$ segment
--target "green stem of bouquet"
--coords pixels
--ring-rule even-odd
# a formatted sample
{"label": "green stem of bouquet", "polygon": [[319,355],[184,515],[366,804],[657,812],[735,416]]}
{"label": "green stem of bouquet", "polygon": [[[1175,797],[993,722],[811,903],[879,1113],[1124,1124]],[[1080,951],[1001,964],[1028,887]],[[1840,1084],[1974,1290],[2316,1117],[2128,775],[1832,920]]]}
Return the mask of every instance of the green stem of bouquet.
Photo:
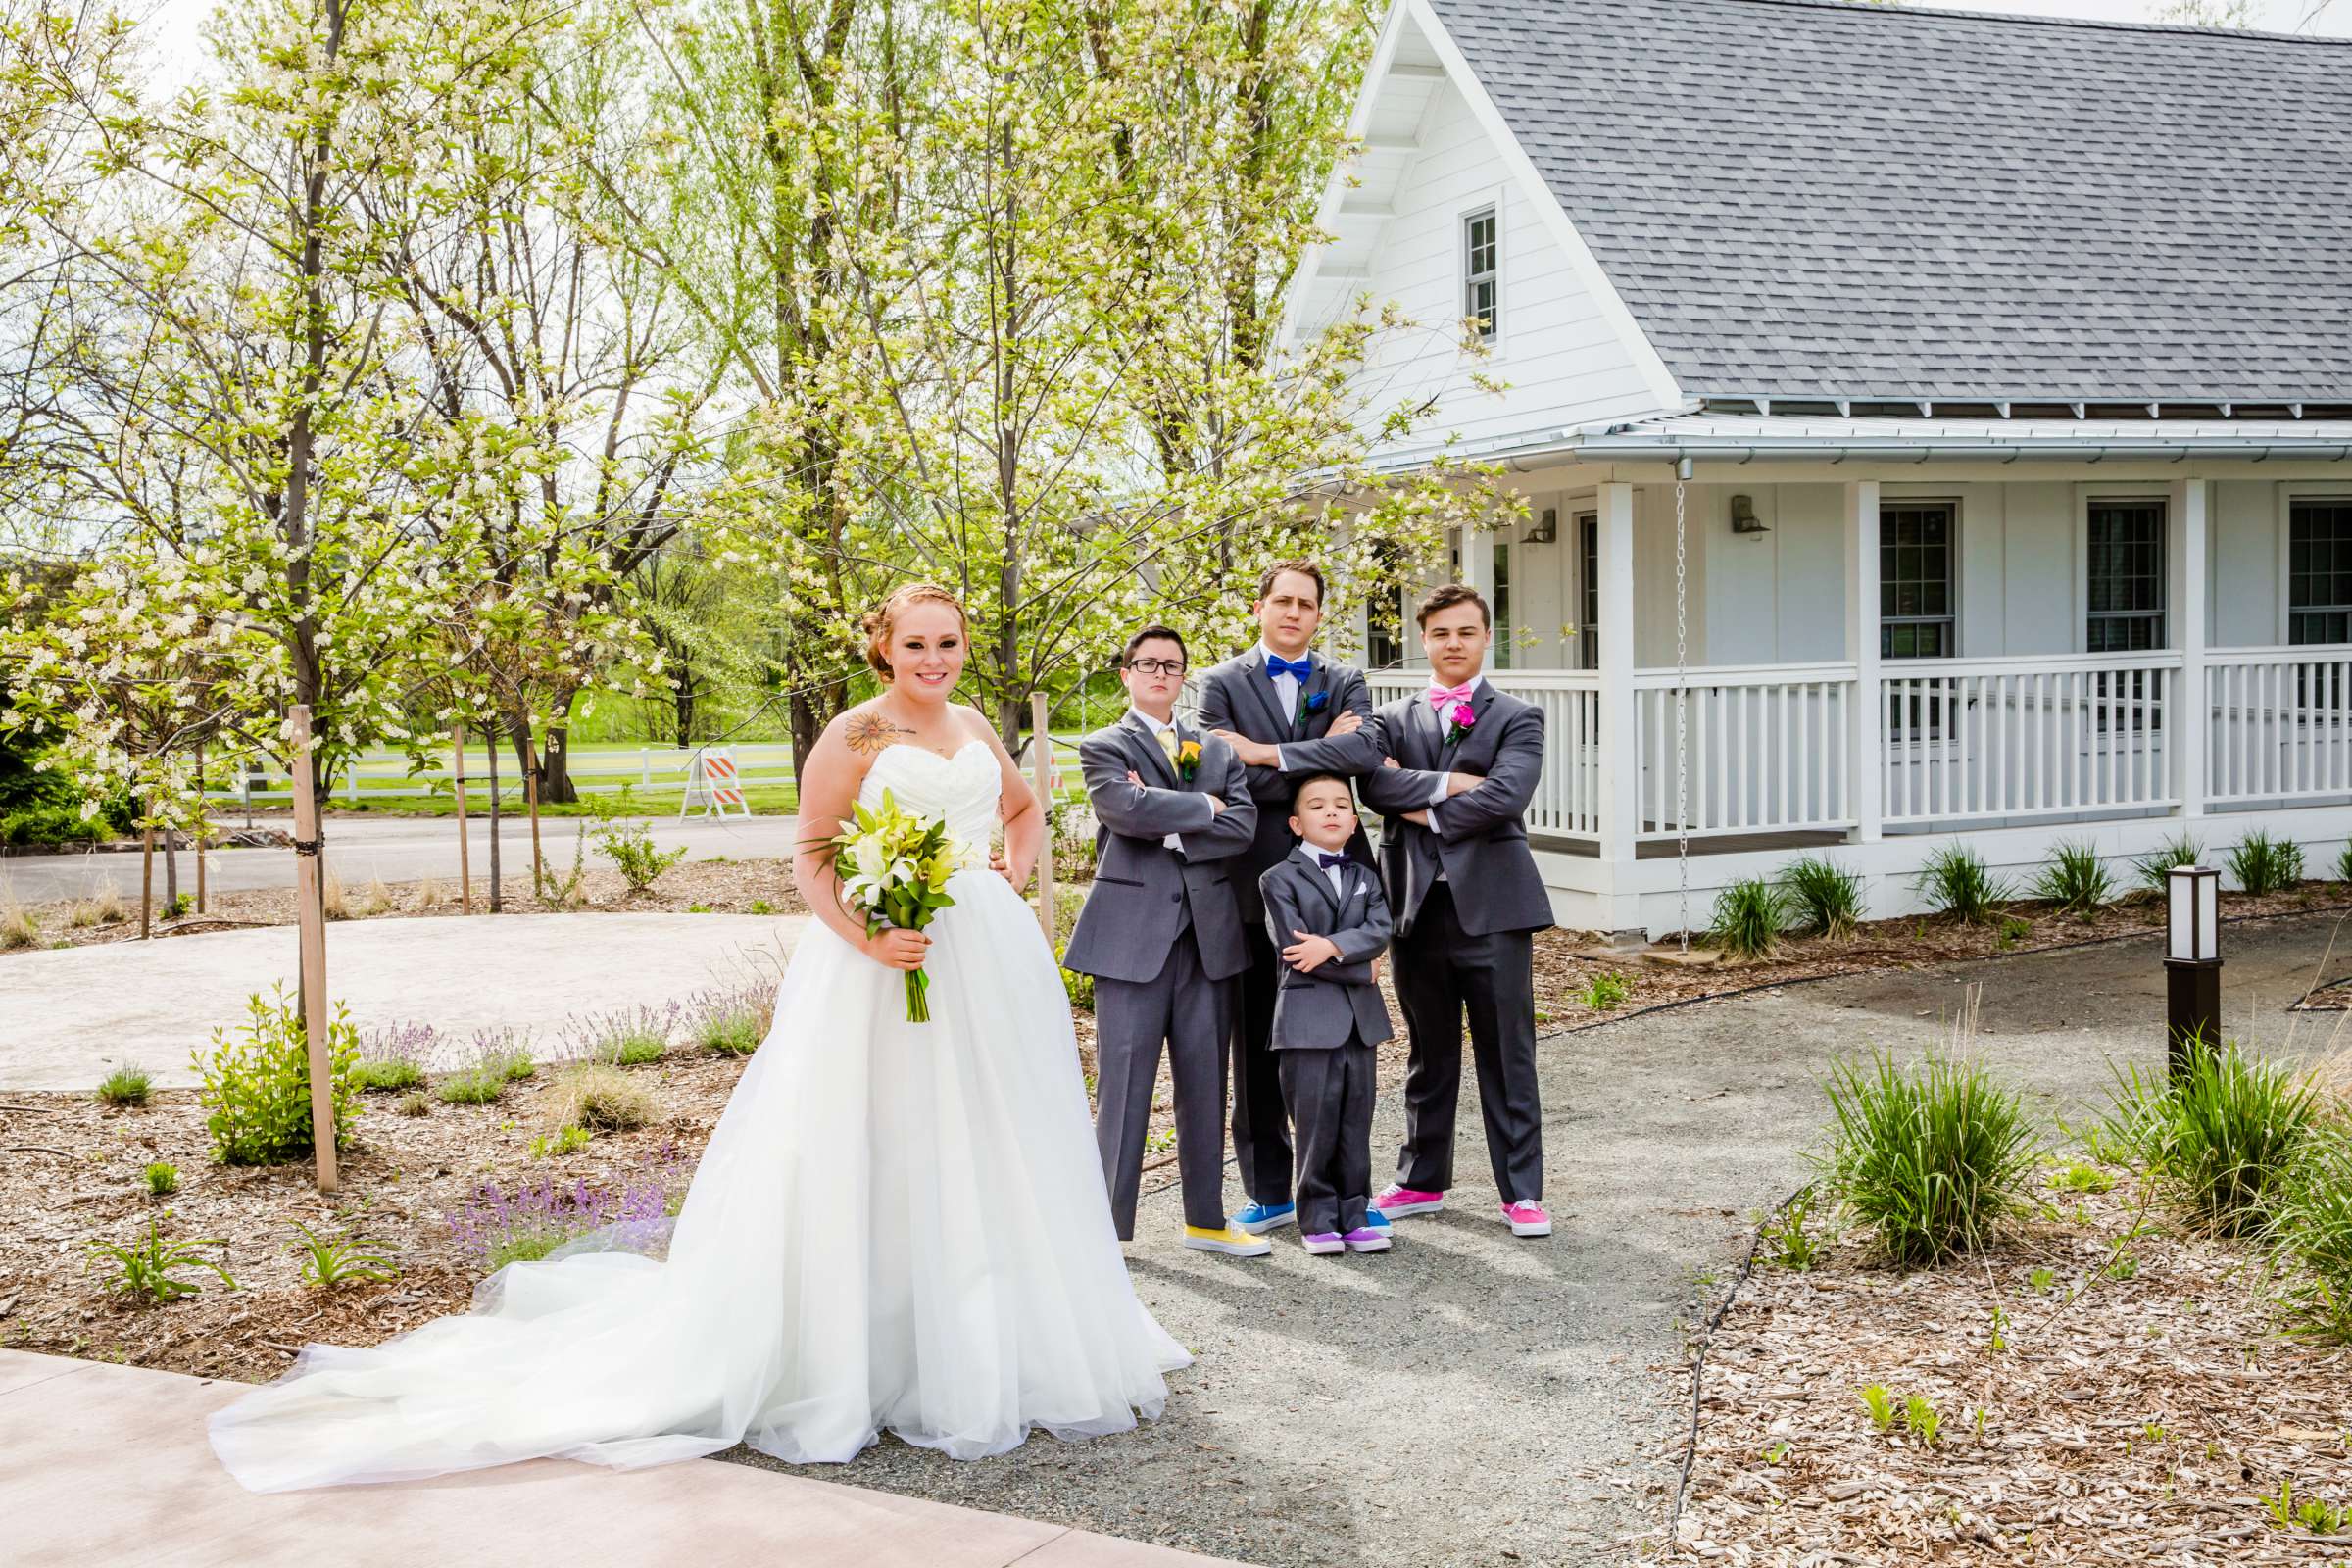
{"label": "green stem of bouquet", "polygon": [[928,976],[924,970],[918,968],[905,972],[905,989],[907,1022],[929,1022],[931,1016],[927,1002]]}

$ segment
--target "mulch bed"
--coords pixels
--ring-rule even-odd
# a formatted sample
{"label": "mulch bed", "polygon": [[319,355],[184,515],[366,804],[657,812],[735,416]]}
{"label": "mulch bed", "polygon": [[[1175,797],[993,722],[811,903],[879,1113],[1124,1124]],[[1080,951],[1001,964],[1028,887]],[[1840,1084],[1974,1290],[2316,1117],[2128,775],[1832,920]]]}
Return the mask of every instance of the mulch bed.
{"label": "mulch bed", "polygon": [[[238,1169],[216,1165],[195,1090],[157,1092],[145,1108],[109,1108],[78,1095],[0,1094],[0,1337],[5,1347],[262,1382],[280,1374],[306,1340],[365,1346],[466,1305],[483,1269],[458,1243],[447,1220],[488,1180],[512,1189],[544,1179],[617,1187],[670,1151],[692,1167],[741,1071],[744,1058],[676,1054],[629,1072],[657,1086],[663,1117],[642,1131],[599,1133],[582,1152],[534,1160],[529,1139],[550,1129],[538,1104],[552,1073],[510,1086],[500,1102],[475,1107],[432,1102],[424,1117],[395,1115],[390,1095],[370,1095],[341,1162],[345,1190],[331,1199],[316,1192],[309,1164]],[[201,1269],[185,1272],[203,1291],[160,1309],[120,1303],[106,1297],[85,1247],[93,1237],[123,1245],[145,1239],[152,1219],[168,1239],[221,1239],[200,1254],[223,1265],[241,1288],[233,1293]],[[293,1227],[297,1220],[323,1234],[363,1236],[388,1244],[401,1268],[396,1281],[306,1289]],[[173,1163],[182,1186],[169,1198],[149,1198],[140,1179],[150,1161]]]}
{"label": "mulch bed", "polygon": [[[2292,1499],[2352,1508],[2352,1409],[2343,1393],[2352,1353],[2282,1338],[2269,1308],[2259,1259],[2248,1248],[2182,1232],[2146,1204],[2130,1174],[2110,1171],[2119,1183],[2109,1194],[2048,1193],[2060,1216],[2032,1224],[1992,1254],[1927,1273],[1875,1267],[1860,1238],[1841,1240],[1810,1273],[1760,1262],[1707,1345],[1693,1470],[1678,1534],[1681,1557],[1735,1563],[2279,1563],[2352,1560],[2352,1521],[2327,1540],[2302,1523],[2280,1528],[2267,1503],[2286,1484]],[[1940,1424],[1932,1444],[1899,1415],[1883,1432],[1860,1394],[1883,1386],[1898,1413],[1912,1395],[1927,1398]]]}

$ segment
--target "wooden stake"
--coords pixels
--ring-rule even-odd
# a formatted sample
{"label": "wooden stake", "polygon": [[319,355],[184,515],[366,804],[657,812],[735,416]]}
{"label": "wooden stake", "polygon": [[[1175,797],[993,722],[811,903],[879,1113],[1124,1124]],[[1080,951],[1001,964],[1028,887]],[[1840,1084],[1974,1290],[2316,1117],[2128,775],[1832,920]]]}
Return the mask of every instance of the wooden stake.
{"label": "wooden stake", "polygon": [[318,1191],[333,1192],[338,1186],[334,1125],[334,1110],[327,1029],[324,926],[321,902],[323,863],[311,751],[311,713],[308,705],[294,705],[291,715],[293,728],[293,790],[301,990],[310,1073],[312,1116]]}
{"label": "wooden stake", "polygon": [[1046,694],[1032,693],[1032,721],[1034,756],[1034,789],[1041,810],[1044,829],[1038,865],[1040,923],[1050,951],[1054,950],[1056,939],[1054,863],[1054,799],[1051,786],[1052,742],[1048,726],[1048,710]]}
{"label": "wooden stake", "polygon": [[205,793],[204,747],[201,739],[197,744],[198,809],[196,826],[193,836],[196,864],[196,913],[207,913],[206,844],[210,832],[209,809]]}
{"label": "wooden stake", "polygon": [[466,727],[462,719],[456,723],[454,737],[454,785],[460,855],[462,912],[467,915],[472,913],[468,846],[465,762],[465,745]]}
{"label": "wooden stake", "polygon": [[142,891],[140,916],[140,935],[142,940],[151,939],[151,919],[153,877],[154,829],[151,823],[142,829]]}
{"label": "wooden stake", "polygon": [[539,759],[535,748],[526,736],[524,744],[525,754],[525,770],[524,781],[531,839],[532,872],[534,899],[544,901],[538,790]]}

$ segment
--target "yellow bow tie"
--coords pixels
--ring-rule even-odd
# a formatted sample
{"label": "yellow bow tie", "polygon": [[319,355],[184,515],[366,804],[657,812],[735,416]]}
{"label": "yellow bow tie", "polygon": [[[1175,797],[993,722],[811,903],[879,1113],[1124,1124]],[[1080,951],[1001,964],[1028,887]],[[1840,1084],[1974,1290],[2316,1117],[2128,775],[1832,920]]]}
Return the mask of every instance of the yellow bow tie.
{"label": "yellow bow tie", "polygon": [[1172,727],[1157,729],[1154,734],[1160,747],[1172,764],[1175,760],[1178,749],[1178,736]]}

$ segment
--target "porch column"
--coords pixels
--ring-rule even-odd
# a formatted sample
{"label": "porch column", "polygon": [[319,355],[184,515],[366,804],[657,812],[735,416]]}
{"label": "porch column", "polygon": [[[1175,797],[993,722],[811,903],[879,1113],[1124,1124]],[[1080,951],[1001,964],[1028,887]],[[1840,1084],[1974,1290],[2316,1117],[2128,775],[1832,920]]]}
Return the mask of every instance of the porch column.
{"label": "porch column", "polygon": [[2183,817],[2204,816],[2210,721],[2207,664],[2208,644],[2209,481],[2197,477],[2176,481],[2169,513],[2168,620],[2172,646],[2181,654],[2182,663],[2166,725],[2172,763],[2172,784]]}
{"label": "porch column", "polygon": [[1848,718],[1848,777],[1857,842],[1876,843],[1883,837],[1882,803],[1884,701],[1881,694],[1880,485],[1875,479],[1844,484],[1846,564],[1846,653],[1857,672]]}
{"label": "porch column", "polygon": [[1626,483],[1602,483],[1598,488],[1597,551],[1598,608],[1598,742],[1600,750],[1597,786],[1599,856],[1608,884],[1603,900],[1610,930],[1628,930],[1639,923],[1639,898],[1630,884],[1642,819],[1634,667],[1633,487]]}
{"label": "porch column", "polygon": [[1492,613],[1499,615],[1500,608],[1496,603],[1494,563],[1495,536],[1492,528],[1466,523],[1461,530],[1461,581],[1474,589],[1487,599]]}

